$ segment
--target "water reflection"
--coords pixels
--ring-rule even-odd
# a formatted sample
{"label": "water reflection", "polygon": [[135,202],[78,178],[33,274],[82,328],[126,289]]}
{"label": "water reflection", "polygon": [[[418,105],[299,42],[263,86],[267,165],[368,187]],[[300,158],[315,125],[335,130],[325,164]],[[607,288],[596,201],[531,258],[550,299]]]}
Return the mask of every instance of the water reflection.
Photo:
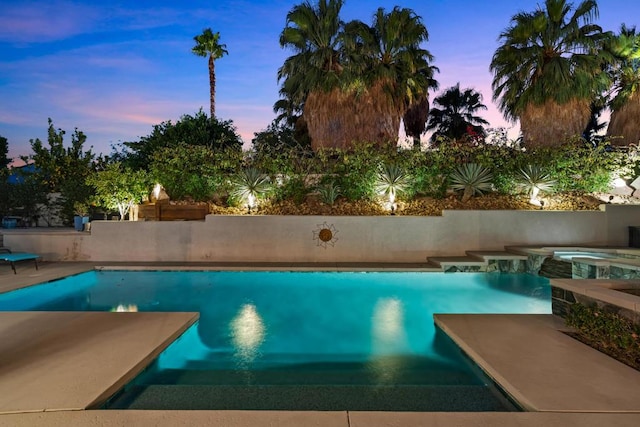
{"label": "water reflection", "polygon": [[403,304],[397,297],[379,299],[374,308],[372,323],[372,358],[369,365],[373,375],[378,383],[392,383],[401,372],[403,365],[403,358],[397,356],[408,350],[408,344],[407,335],[404,324],[404,320],[405,316]]}
{"label": "water reflection", "polygon": [[257,311],[255,305],[247,303],[242,306],[235,317],[231,321],[230,326],[232,342],[235,352],[235,357],[239,364],[246,367],[253,362],[259,353],[259,349],[265,338],[265,328],[263,320]]}
{"label": "water reflection", "polygon": [[135,304],[126,304],[128,305],[122,304],[120,304],[115,307],[114,307],[109,311],[114,312],[138,312],[138,306]]}

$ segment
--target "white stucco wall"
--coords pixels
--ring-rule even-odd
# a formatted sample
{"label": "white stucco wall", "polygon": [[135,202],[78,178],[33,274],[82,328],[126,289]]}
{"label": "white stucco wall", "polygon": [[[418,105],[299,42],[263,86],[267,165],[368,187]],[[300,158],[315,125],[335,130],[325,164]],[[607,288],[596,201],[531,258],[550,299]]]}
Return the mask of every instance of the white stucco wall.
{"label": "white stucco wall", "polygon": [[[140,261],[194,262],[205,261],[240,262],[424,262],[428,256],[447,255],[463,255],[466,250],[501,250],[507,245],[578,245],[627,246],[629,225],[640,225],[640,206],[607,205],[604,211],[563,212],[557,211],[445,211],[443,217],[420,217],[398,216],[374,217],[277,216],[207,216],[206,221],[143,222],[93,221],[90,234],[71,231],[55,232],[44,229],[8,230],[4,232],[4,244],[16,251],[27,251],[41,254],[45,260]],[[319,246],[320,241],[313,235],[325,225],[335,231],[333,245]]]}

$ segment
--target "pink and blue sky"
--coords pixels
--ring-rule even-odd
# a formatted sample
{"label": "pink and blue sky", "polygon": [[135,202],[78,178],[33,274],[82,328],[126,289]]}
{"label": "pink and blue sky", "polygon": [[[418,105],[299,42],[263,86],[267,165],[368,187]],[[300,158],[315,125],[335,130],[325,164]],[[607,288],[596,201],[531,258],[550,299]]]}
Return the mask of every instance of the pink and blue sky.
{"label": "pink and blue sky", "polygon": [[[0,9],[0,134],[9,139],[9,157],[31,154],[29,140],[36,137],[46,141],[47,118],[52,117],[55,126],[71,132],[76,127],[88,135],[87,148],[92,145],[95,152],[109,154],[112,144],[137,139],[150,133],[154,124],[195,113],[201,108],[208,113],[209,94],[207,60],[192,54],[193,37],[208,27],[221,33],[221,42],[226,44],[229,54],[216,62],[217,82],[217,114],[220,119],[232,119],[244,141],[250,142],[254,133],[267,127],[274,117],[272,106],[278,98],[277,70],[291,53],[280,48],[278,40],[288,12],[299,0],[271,0],[187,1],[149,0],[97,2],[93,0],[3,0]],[[489,108],[483,115],[494,127],[507,126],[517,130],[517,124],[506,123],[492,102],[490,62],[501,32],[516,12],[534,10],[542,0],[401,0],[385,1],[346,0],[342,16],[343,20],[359,19],[369,23],[376,7],[391,9],[396,5],[411,8],[422,17],[429,31],[430,39],[426,46],[435,57],[434,64],[441,70],[437,77],[442,90],[460,81],[462,87],[471,87],[482,93]],[[597,22],[605,30],[618,31],[621,22],[633,27],[640,16],[640,2],[633,0],[599,0],[600,16]]]}

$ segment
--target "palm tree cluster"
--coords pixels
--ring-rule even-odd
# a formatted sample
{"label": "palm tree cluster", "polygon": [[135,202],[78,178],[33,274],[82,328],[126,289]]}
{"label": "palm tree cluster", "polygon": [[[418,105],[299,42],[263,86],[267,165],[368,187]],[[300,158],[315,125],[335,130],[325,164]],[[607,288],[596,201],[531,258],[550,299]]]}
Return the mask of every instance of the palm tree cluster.
{"label": "palm tree cluster", "polygon": [[604,31],[594,23],[599,14],[597,0],[584,0],[575,6],[566,0],[545,0],[544,5],[532,12],[520,12],[513,16],[510,25],[500,35],[501,46],[494,53],[490,68],[494,75],[493,83],[494,97],[506,118],[514,121],[519,120],[525,146],[533,148],[541,146],[556,145],[572,137],[584,135],[585,129],[598,129],[598,122],[594,119],[606,105],[611,108],[612,114],[607,134],[623,145],[640,141],[640,97],[637,92],[640,81],[640,39],[635,30],[623,26],[619,35]]}
{"label": "palm tree cluster", "polygon": [[293,125],[306,125],[314,149],[325,147],[347,148],[358,142],[372,142],[382,147],[396,144],[401,120],[408,112],[418,117],[416,126],[424,126],[428,109],[428,91],[438,86],[433,75],[438,69],[432,65],[433,56],[420,45],[428,40],[428,32],[420,17],[410,9],[395,7],[390,13],[381,8],[375,12],[371,26],[359,20],[344,23],[339,16],[344,0],[319,0],[315,5],[307,1],[293,7],[287,16],[287,23],[280,37],[280,46],[293,50],[294,54],[286,59],[278,74],[281,85],[280,93],[283,98],[273,108]]}

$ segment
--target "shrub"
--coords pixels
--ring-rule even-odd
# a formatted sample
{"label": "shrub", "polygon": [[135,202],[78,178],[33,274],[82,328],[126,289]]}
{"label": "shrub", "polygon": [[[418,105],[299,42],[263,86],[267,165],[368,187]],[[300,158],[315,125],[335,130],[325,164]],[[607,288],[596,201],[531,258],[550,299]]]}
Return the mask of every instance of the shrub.
{"label": "shrub", "polygon": [[594,305],[588,306],[578,303],[571,305],[571,309],[566,318],[567,325],[576,329],[580,338],[595,348],[614,357],[619,360],[640,370],[640,326],[626,318],[614,313],[603,310]]}
{"label": "shrub", "polygon": [[579,141],[575,141],[558,146],[542,148],[530,154],[531,163],[549,167],[551,177],[556,181],[556,191],[572,191],[587,192],[606,191],[609,187],[612,173],[617,169],[618,165],[616,153],[608,151],[605,146],[591,147]]}
{"label": "shrub", "polygon": [[161,148],[154,154],[150,169],[151,176],[164,187],[168,195],[173,199],[178,200],[190,197],[197,201],[209,200],[222,184],[223,177],[217,168],[226,166],[224,162],[217,161],[213,151],[209,147],[179,143],[172,147]]}
{"label": "shrub", "polygon": [[282,177],[282,182],[277,185],[274,189],[274,198],[279,201],[288,200],[292,200],[296,203],[302,203],[309,192],[309,188],[306,184],[306,175],[291,175]]}
{"label": "shrub", "polygon": [[96,172],[88,177],[87,183],[95,188],[95,203],[110,210],[118,209],[120,216],[120,220],[124,220],[133,205],[139,203],[148,195],[150,187],[150,182],[147,173],[142,170],[135,171],[123,165],[119,162],[115,162],[107,165],[104,170]]}
{"label": "shrub", "polygon": [[321,150],[317,155],[319,168],[315,172],[326,174],[331,174],[335,176],[335,182],[342,190],[342,195],[349,200],[371,200],[374,195],[374,184],[378,169],[378,164],[380,164],[385,153],[381,152],[378,148],[373,145],[359,145],[350,150]]}

